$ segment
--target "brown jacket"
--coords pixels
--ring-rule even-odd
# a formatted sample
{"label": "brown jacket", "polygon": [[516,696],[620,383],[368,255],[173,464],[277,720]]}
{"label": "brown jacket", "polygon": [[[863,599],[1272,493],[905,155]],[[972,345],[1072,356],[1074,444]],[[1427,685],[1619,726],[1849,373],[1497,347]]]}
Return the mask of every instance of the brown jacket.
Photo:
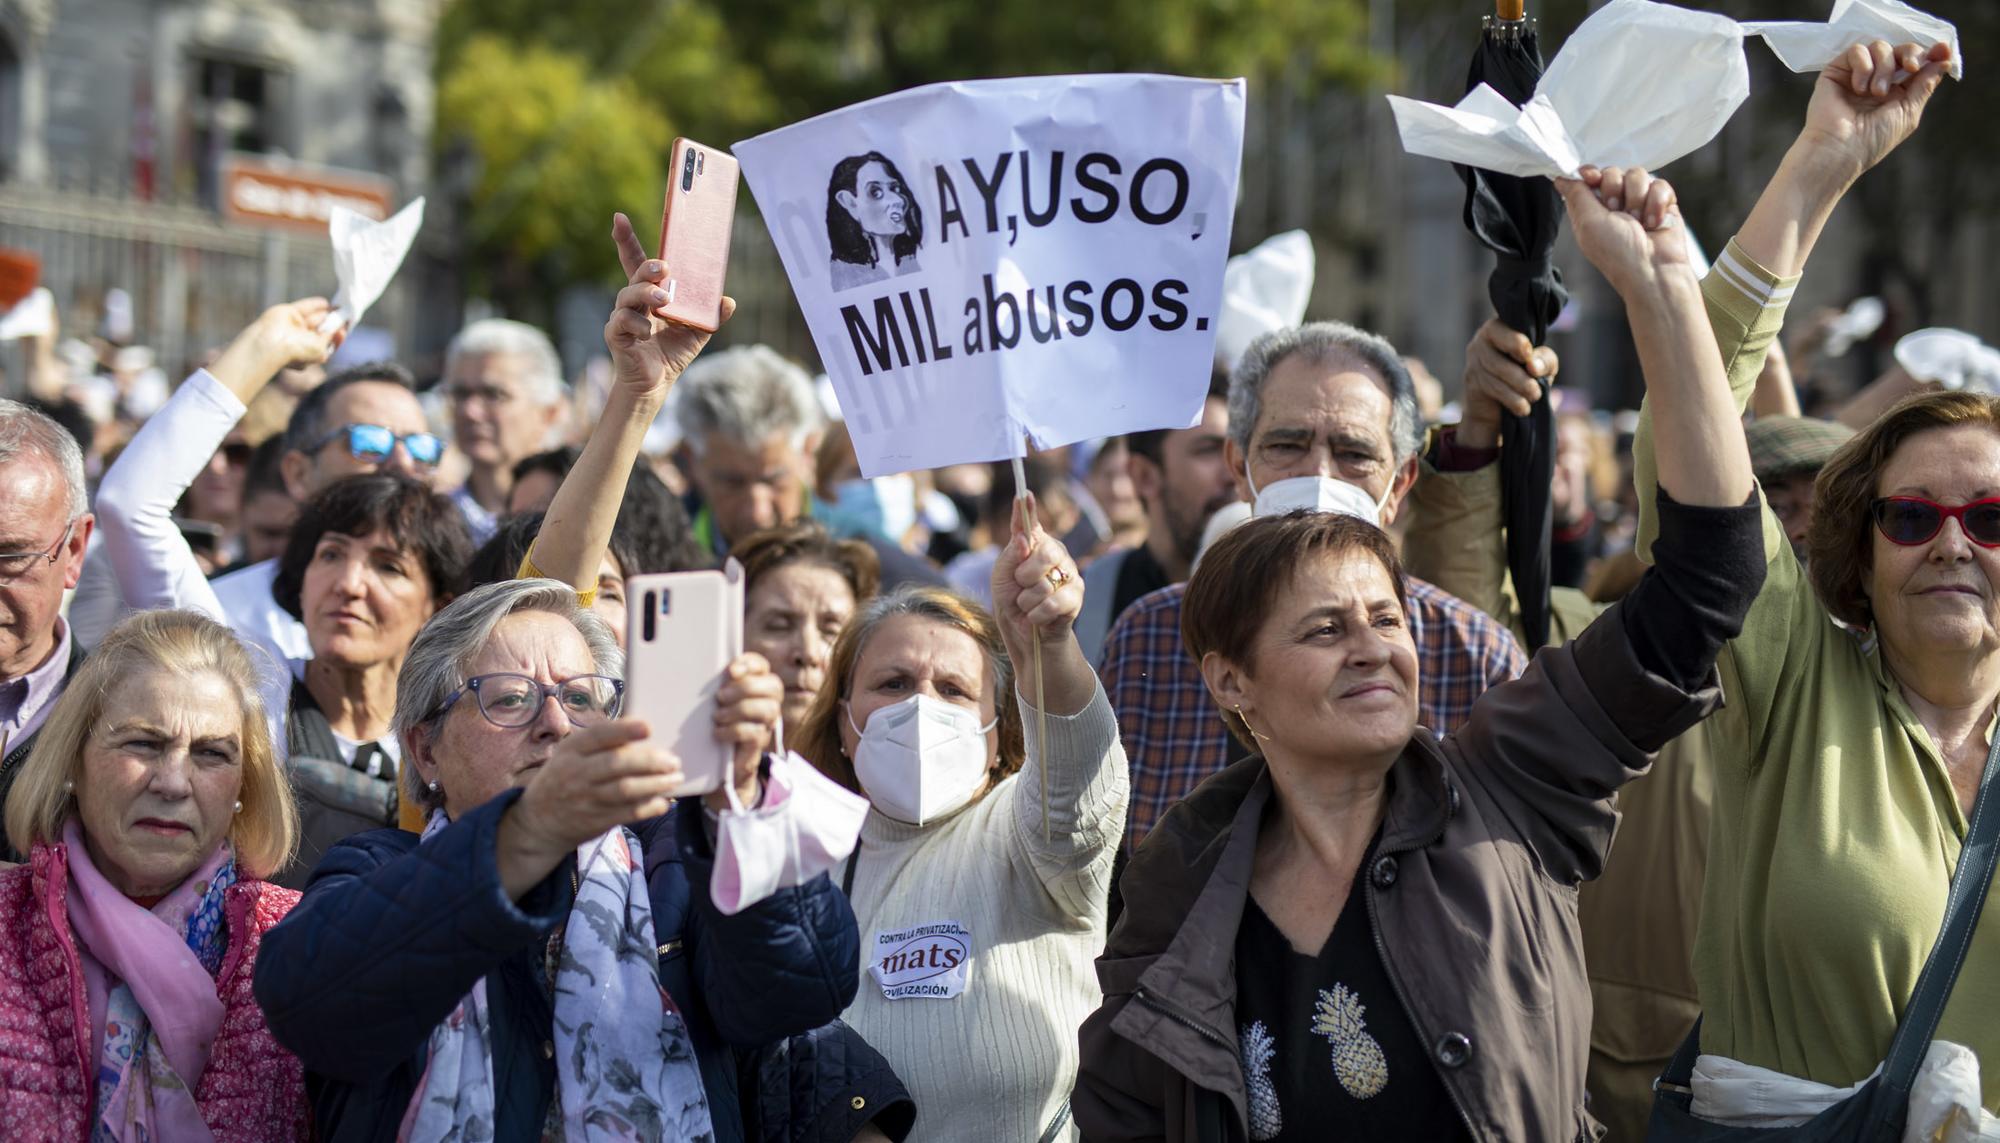
{"label": "brown jacket", "polygon": [[[1615,845],[1603,875],[1580,889],[1579,911],[1594,1009],[1588,1086],[1591,1113],[1608,1128],[1607,1143],[1633,1143],[1644,1138],[1653,1100],[1652,1085],[1701,1013],[1692,960],[1705,873],[1715,780],[1714,761],[1705,735],[1691,732],[1663,745],[1649,774],[1619,791],[1620,820]],[[1402,545],[1407,569],[1487,612],[1525,640],[1507,571],[1497,463],[1470,472],[1440,472],[1426,463],[1409,501],[1410,526]],[[1550,646],[1568,642],[1604,608],[1575,591],[1557,587],[1552,594]]]}
{"label": "brown jacket", "polygon": [[[1396,763],[1376,856],[1359,874],[1383,959],[1407,1015],[1475,1139],[1497,1143],[1589,1139],[1596,1130],[1583,1105],[1591,1006],[1577,921],[1576,885],[1599,874],[1616,823],[1611,796],[1650,763],[1652,751],[1720,706],[1714,685],[1691,694],[1646,671],[1632,654],[1618,606],[1567,647],[1544,650],[1520,679],[1489,689],[1460,733],[1438,743],[1420,729]],[[1253,867],[1259,823],[1273,788],[1261,758],[1248,758],[1210,779],[1171,812],[1136,852],[1122,882],[1126,908],[1098,965],[1105,1003],[1081,1028],[1081,1068],[1072,1106],[1085,1139],[1236,1143],[1248,1139],[1246,1092],[1236,1036],[1234,946]]]}

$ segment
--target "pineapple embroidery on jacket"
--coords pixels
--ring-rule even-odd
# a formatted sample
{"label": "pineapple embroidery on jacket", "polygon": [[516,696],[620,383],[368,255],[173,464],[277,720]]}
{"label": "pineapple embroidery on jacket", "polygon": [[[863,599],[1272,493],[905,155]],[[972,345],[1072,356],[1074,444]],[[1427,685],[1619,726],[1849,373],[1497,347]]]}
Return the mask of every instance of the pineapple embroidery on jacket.
{"label": "pineapple embroidery on jacket", "polygon": [[1280,1102],[1269,1072],[1276,1050],[1273,1036],[1260,1019],[1242,1028],[1239,1037],[1249,1099],[1250,1138],[1256,1143],[1275,1139],[1283,1129]]}
{"label": "pineapple embroidery on jacket", "polygon": [[1355,1099],[1367,1099],[1379,1094],[1389,1081],[1387,1061],[1377,1041],[1367,1032],[1364,1018],[1366,1007],[1343,985],[1337,983],[1331,991],[1320,989],[1312,1031],[1328,1038],[1332,1048],[1332,1061],[1336,1076],[1345,1091]]}

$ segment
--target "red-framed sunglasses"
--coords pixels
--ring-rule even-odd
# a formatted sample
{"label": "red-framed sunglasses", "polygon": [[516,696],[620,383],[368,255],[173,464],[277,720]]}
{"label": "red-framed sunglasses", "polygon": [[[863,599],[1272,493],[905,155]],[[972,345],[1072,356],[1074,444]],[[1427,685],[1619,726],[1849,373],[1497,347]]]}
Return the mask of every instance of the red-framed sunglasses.
{"label": "red-framed sunglasses", "polygon": [[1921,497],[1898,496],[1878,499],[1871,504],[1871,514],[1880,533],[1891,542],[1903,546],[1915,546],[1928,543],[1936,537],[1947,519],[1957,519],[1966,536],[1981,547],[2000,547],[2000,498],[1987,498],[1955,506],[1946,506]]}

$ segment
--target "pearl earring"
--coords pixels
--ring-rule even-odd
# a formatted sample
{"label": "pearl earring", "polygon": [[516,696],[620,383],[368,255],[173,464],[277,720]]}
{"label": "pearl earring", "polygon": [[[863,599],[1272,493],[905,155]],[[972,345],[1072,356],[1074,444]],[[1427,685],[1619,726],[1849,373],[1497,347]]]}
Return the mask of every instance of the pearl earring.
{"label": "pearl earring", "polygon": [[75,787],[73,779],[65,782],[64,787],[64,791],[66,795],[73,796]]}
{"label": "pearl earring", "polygon": [[434,780],[427,783],[427,789],[430,794],[437,794],[440,790],[440,784]]}
{"label": "pearl earring", "polygon": [[243,803],[238,799],[234,804],[234,813],[239,814],[243,811]]}

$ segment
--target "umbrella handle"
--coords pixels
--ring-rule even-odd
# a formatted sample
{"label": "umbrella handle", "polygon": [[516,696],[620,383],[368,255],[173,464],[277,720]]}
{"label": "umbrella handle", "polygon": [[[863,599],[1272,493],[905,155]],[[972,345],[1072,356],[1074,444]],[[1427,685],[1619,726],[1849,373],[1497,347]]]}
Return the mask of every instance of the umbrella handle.
{"label": "umbrella handle", "polygon": [[1520,21],[1525,19],[1525,0],[1496,0],[1495,8],[1497,19],[1505,21]]}

